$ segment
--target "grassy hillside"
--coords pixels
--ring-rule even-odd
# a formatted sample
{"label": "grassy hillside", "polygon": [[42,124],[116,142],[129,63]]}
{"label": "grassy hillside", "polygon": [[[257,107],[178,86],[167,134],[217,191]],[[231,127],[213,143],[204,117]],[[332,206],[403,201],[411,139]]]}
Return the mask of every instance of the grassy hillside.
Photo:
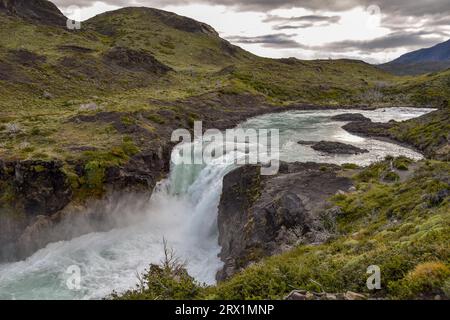
{"label": "grassy hillside", "polygon": [[410,100],[417,104],[425,106],[429,105],[433,105],[437,106],[444,101],[450,101],[450,70],[445,70],[445,71],[412,77],[404,77],[400,79],[395,87],[389,89],[387,93],[395,95],[406,94],[410,95]]}

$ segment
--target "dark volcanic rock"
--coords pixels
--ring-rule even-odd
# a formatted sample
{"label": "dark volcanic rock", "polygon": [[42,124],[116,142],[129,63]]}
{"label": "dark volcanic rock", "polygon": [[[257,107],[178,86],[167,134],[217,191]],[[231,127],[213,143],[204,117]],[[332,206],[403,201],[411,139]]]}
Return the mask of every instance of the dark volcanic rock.
{"label": "dark volcanic rock", "polygon": [[[78,207],[71,204],[72,196],[72,188],[67,176],[58,162],[31,161],[20,161],[0,162],[0,261],[12,261],[25,258],[39,249],[52,242],[67,240],[90,232],[107,231],[118,226],[117,221],[130,221],[125,218],[128,212],[141,212],[142,210],[129,210],[128,206],[136,202],[136,199],[126,200],[126,196],[133,195],[143,197],[145,204],[157,182],[161,180],[169,170],[171,149],[171,145],[153,145],[150,141],[149,149],[138,153],[122,166],[114,166],[105,168],[103,183],[105,194],[104,200],[100,200],[98,205],[82,205]],[[74,164],[75,171],[79,178],[85,178],[87,174],[85,163]],[[124,208],[116,210],[115,203],[124,199]]]}
{"label": "dark volcanic rock", "polygon": [[363,122],[351,122],[343,126],[342,128],[347,131],[351,133],[357,134],[362,136],[381,137],[390,137],[389,130],[394,127],[397,122],[393,121],[388,123],[384,123],[370,122],[371,123]]}
{"label": "dark volcanic rock", "polygon": [[330,119],[337,121],[354,121],[369,122],[372,120],[368,118],[361,114],[355,113],[349,113],[347,114],[342,114],[334,116]]}
{"label": "dark volcanic rock", "polygon": [[12,162],[0,163],[0,180],[10,182],[15,194],[24,210],[25,213],[33,216],[51,214],[60,210],[71,201],[72,193],[71,188],[66,176],[62,170],[62,164],[54,161],[49,162],[41,161],[24,161],[20,162]]}
{"label": "dark volcanic rock", "polygon": [[105,58],[108,62],[111,62],[123,68],[135,71],[145,71],[150,72],[156,74],[164,74],[173,69],[165,65],[152,56],[149,52],[142,50],[137,51],[132,49],[120,47],[115,47],[106,53]]}
{"label": "dark volcanic rock", "polygon": [[22,18],[30,20],[39,22],[40,23],[61,26],[66,26],[67,19],[56,6],[52,2],[44,0],[0,0],[0,11],[4,11],[9,14],[16,15]]}
{"label": "dark volcanic rock", "polygon": [[[299,243],[320,243],[326,240],[334,231],[331,223],[335,218],[337,211],[328,209],[327,199],[341,190],[348,190],[353,185],[350,179],[337,176],[339,166],[310,163],[301,163],[289,164],[283,163],[277,176],[260,176],[260,168],[256,166],[244,166],[233,171],[224,177],[222,194],[219,206],[218,224],[219,230],[219,242],[222,248],[220,255],[225,264],[224,268],[217,274],[217,280],[224,280],[248,265],[264,257],[281,252]],[[327,221],[326,227],[324,221]]]}
{"label": "dark volcanic rock", "polygon": [[312,145],[313,149],[317,151],[333,154],[355,154],[368,153],[369,151],[365,149],[363,149],[350,145],[338,142],[326,141],[322,141]]}
{"label": "dark volcanic rock", "polygon": [[11,248],[17,245],[17,241],[27,227],[35,223],[35,220],[40,216],[49,216],[57,212],[66,206],[72,200],[72,190],[69,182],[66,176],[62,170],[62,164],[54,161],[49,162],[39,161],[18,161],[4,162],[0,161],[0,210],[0,260],[11,258]]}

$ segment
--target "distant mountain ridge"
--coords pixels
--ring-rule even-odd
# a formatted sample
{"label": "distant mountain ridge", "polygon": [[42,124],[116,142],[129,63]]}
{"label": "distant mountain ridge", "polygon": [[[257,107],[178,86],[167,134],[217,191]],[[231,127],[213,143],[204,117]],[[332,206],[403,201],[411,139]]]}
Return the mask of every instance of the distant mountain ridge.
{"label": "distant mountain ridge", "polygon": [[430,48],[425,48],[405,54],[398,58],[388,63],[379,66],[384,70],[399,75],[415,75],[433,72],[440,71],[450,68],[450,39],[448,41],[438,44]]}

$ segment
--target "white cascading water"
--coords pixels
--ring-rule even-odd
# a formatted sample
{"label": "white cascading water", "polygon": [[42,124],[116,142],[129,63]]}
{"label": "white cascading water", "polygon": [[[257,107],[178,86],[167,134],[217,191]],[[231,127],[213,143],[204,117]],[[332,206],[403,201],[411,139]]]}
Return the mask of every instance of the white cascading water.
{"label": "white cascading water", "polygon": [[[199,281],[211,284],[215,283],[215,274],[223,265],[217,255],[221,251],[218,242],[217,211],[222,189],[222,180],[225,174],[234,168],[234,154],[225,154],[224,159],[220,158],[208,165],[172,165],[170,177],[156,187],[151,199],[141,211],[132,213],[138,218],[131,225],[108,232],[88,234],[71,240],[51,244],[40,250],[24,261],[0,265],[0,299],[96,299],[105,297],[115,290],[119,292],[133,287],[137,282],[136,273],[140,273],[151,263],[159,263],[163,257],[163,239],[167,240],[178,256],[186,261],[188,272]],[[275,128],[280,130],[280,158],[285,161],[313,161],[317,162],[369,164],[389,154],[395,156],[404,155],[414,159],[423,157],[413,150],[389,143],[372,139],[357,137],[346,132],[341,128],[343,123],[331,121],[330,116],[351,112],[360,113],[378,122],[386,122],[392,119],[401,121],[420,116],[431,111],[427,109],[392,108],[392,109],[369,111],[350,111],[346,110],[326,111],[298,111],[260,116],[243,123],[241,127],[258,129]],[[327,140],[344,142],[368,149],[369,153],[355,156],[339,155],[324,155],[296,142],[300,140]],[[68,267],[77,265],[81,271],[81,290],[70,290],[66,284]]]}

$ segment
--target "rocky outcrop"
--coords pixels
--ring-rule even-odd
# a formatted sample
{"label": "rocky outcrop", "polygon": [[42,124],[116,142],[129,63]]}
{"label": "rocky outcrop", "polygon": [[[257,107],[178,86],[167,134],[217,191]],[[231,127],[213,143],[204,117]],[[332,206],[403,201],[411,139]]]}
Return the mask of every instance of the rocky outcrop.
{"label": "rocky outcrop", "polygon": [[389,130],[393,128],[397,123],[396,121],[391,121],[387,123],[363,122],[358,121],[354,122],[351,122],[341,127],[348,132],[362,136],[379,137],[390,138],[391,136]]}
{"label": "rocky outcrop", "polygon": [[326,240],[334,231],[334,220],[339,211],[328,207],[327,199],[341,190],[348,190],[353,186],[350,179],[337,176],[340,167],[333,165],[327,165],[312,163],[299,163],[289,164],[283,163],[278,175],[269,177],[260,175],[260,168],[256,166],[246,166],[238,168],[224,177],[222,195],[220,200],[218,217],[219,237],[219,242],[222,248],[220,255],[225,264],[223,269],[217,274],[217,280],[223,280],[228,278],[238,271],[266,256],[282,252],[300,243],[320,243]]}
{"label": "rocky outcrop", "polygon": [[152,191],[155,186],[170,170],[170,164],[171,148],[170,144],[165,146],[160,146],[154,149],[149,149],[136,155],[129,160],[126,165],[119,167],[111,167],[106,170],[105,183],[108,189],[117,192],[131,191],[138,192],[147,192]]}
{"label": "rocky outcrop", "polygon": [[332,154],[353,154],[351,155],[365,153],[369,152],[368,150],[359,148],[354,146],[338,142],[324,141],[316,142],[318,141],[305,141],[301,140],[303,141],[298,141],[298,144],[307,146],[311,146],[311,148],[317,151]]}
{"label": "rocky outcrop", "polygon": [[[132,203],[146,202],[156,184],[169,170],[171,145],[165,147],[161,145],[135,155],[124,165],[105,168],[103,180],[104,194],[102,199],[96,199],[94,195],[84,203],[73,203],[73,190],[68,178],[62,167],[62,163],[51,161],[18,161],[0,162],[0,261],[11,261],[25,258],[49,243],[73,238],[91,232],[106,231],[118,226],[129,220],[125,218],[127,210],[115,210],[122,203],[128,206]],[[86,176],[86,169],[83,163],[75,164],[75,171],[80,179]],[[130,210],[135,213],[143,210]]]}
{"label": "rocky outcrop", "polygon": [[134,71],[143,71],[157,75],[162,75],[173,69],[160,62],[152,55],[150,53],[143,50],[135,50],[127,48],[121,47],[115,47],[110,50],[106,53],[104,58],[107,63],[111,63],[123,68]]}
{"label": "rocky outcrop", "polygon": [[42,161],[14,161],[6,162],[0,161],[0,260],[11,257],[12,247],[16,246],[18,240],[25,230],[28,227],[36,222],[40,216],[50,216],[62,209],[72,200],[72,190],[69,182],[65,174],[62,169],[62,164],[55,161],[46,162]]}
{"label": "rocky outcrop", "polygon": [[342,121],[344,122],[349,121],[351,122],[356,121],[365,122],[369,122],[372,120],[359,113],[345,113],[347,114],[342,114],[334,116],[331,119],[335,121]]}
{"label": "rocky outcrop", "polygon": [[314,150],[321,152],[332,154],[348,154],[352,155],[364,153],[368,153],[369,151],[368,150],[359,148],[352,145],[342,143],[338,142],[328,141],[321,141],[311,146]]}
{"label": "rocky outcrop", "polygon": [[16,161],[6,162],[0,161],[0,180],[5,187],[0,190],[5,198],[5,193],[9,190],[13,192],[13,197],[18,200],[15,205],[20,207],[26,215],[36,215],[51,214],[60,210],[71,201],[72,191],[70,185],[66,176],[62,170],[62,163],[55,161],[46,162],[44,161]]}

